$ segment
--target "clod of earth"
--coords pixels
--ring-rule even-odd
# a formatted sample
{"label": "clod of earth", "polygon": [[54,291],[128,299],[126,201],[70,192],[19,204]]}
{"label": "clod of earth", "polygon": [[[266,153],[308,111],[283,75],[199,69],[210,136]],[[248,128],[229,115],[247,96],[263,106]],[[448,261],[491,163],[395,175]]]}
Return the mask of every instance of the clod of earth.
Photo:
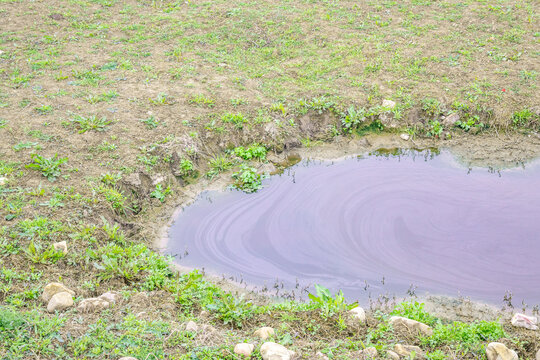
{"label": "clod of earth", "polygon": [[399,360],[400,358],[398,354],[393,351],[389,350],[385,353],[387,354],[387,358],[393,360]]}
{"label": "clod of earth", "polygon": [[241,343],[234,346],[234,353],[240,355],[247,356],[245,357],[250,357],[254,349],[254,345],[253,344],[245,343]]}
{"label": "clod of earth", "polygon": [[103,299],[99,298],[88,298],[81,301],[77,308],[78,311],[84,313],[96,312],[101,311],[109,307],[111,304],[107,301]]}
{"label": "clod of earth", "polygon": [[197,324],[194,321],[190,321],[186,324],[185,329],[186,331],[195,332],[197,332],[199,328]]}
{"label": "clod of earth", "polygon": [[264,340],[268,339],[270,337],[274,336],[275,332],[273,328],[269,327],[262,327],[254,332],[254,335]]}
{"label": "clod of earth", "polygon": [[486,350],[487,360],[518,360],[518,356],[515,351],[507,348],[504,344],[496,342],[492,342],[487,345]]}
{"label": "clod of earth", "polygon": [[368,347],[360,352],[362,360],[363,359],[373,359],[377,357],[378,353],[377,349],[374,347]]}
{"label": "clod of earth", "polygon": [[396,329],[401,327],[413,332],[419,333],[426,336],[431,336],[433,332],[431,327],[423,323],[410,319],[403,317],[397,316],[393,316],[390,318],[390,322],[394,327]]}
{"label": "clod of earth", "polygon": [[59,242],[53,243],[53,248],[57,251],[59,251],[65,254],[66,254],[68,250],[67,247],[67,242],[65,241],[61,241]]}
{"label": "clod of earth", "polygon": [[518,327],[522,327],[531,330],[538,330],[537,321],[537,317],[532,316],[528,316],[524,314],[518,313],[517,313],[512,317],[511,322],[512,325]]}
{"label": "clod of earth", "polygon": [[51,313],[55,312],[56,311],[61,311],[73,306],[74,302],[71,294],[67,292],[63,291],[65,292],[60,292],[55,294],[50,300],[47,306],[47,311]]}
{"label": "clod of earth", "polygon": [[295,353],[289,350],[282,345],[272,342],[266,342],[260,347],[260,352],[263,360],[289,360],[293,357]]}
{"label": "clod of earth", "polygon": [[66,292],[73,296],[75,295],[75,292],[64,285],[60,283],[53,282],[46,285],[41,296],[43,301],[47,304],[55,294],[62,292]]}

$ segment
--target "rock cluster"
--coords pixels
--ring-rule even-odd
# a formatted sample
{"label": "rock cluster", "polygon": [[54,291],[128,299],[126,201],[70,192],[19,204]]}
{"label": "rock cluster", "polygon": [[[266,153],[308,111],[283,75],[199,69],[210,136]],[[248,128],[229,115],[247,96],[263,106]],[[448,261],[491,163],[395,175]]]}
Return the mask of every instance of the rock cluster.
{"label": "rock cluster", "polygon": [[47,303],[47,311],[51,313],[57,311],[62,311],[74,305],[73,297],[75,294],[75,292],[64,285],[60,283],[53,282],[46,285],[44,289],[41,297],[44,302]]}
{"label": "rock cluster", "polygon": [[113,292],[107,292],[96,298],[89,298],[82,300],[79,304],[77,308],[78,311],[84,313],[96,312],[101,311],[107,308],[112,304],[116,303],[118,294]]}

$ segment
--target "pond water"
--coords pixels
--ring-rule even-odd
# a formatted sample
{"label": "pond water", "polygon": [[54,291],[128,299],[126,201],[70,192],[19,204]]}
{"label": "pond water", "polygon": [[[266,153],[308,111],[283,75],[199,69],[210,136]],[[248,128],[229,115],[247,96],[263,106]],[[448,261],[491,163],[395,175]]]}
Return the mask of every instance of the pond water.
{"label": "pond water", "polygon": [[506,170],[495,171],[483,168],[470,169],[458,164],[449,152],[410,151],[391,156],[369,155],[331,162],[303,162],[289,169],[285,173],[266,180],[264,189],[254,194],[245,194],[236,190],[204,193],[178,216],[170,230],[167,252],[174,255],[180,265],[204,269],[208,273],[225,275],[273,294],[281,292],[299,296],[303,288],[318,283],[334,291],[341,289],[349,299],[363,302],[384,294],[404,295],[411,290],[418,295],[425,293],[454,296],[460,295],[492,303],[501,303],[506,292],[512,292],[514,305],[520,305],[522,300],[530,304],[540,303],[540,168],[537,163]]}

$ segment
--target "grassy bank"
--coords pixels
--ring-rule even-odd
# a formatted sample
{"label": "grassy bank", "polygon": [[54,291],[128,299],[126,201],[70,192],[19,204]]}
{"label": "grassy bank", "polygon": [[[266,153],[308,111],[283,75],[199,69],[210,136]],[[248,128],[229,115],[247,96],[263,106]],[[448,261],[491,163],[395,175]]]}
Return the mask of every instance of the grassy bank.
{"label": "grassy bank", "polygon": [[[436,144],[452,139],[517,133],[536,136],[540,126],[538,3],[534,0],[464,1],[233,1],[0,1],[0,357],[7,359],[115,359],[128,354],[141,359],[234,359],[234,343],[254,340],[253,331],[266,324],[276,329],[275,339],[309,360],[319,351],[334,359],[354,358],[365,347],[374,346],[382,353],[398,342],[421,346],[431,359],[484,357],[486,343],[500,339],[524,358],[532,358],[540,343],[536,334],[489,322],[455,323],[432,317],[414,303],[369,313],[365,326],[345,315],[347,307],[334,298],[306,303],[265,304],[233,295],[202,279],[200,273],[178,274],[150,246],[156,238],[156,216],[168,210],[189,184],[208,184],[220,177],[246,192],[256,191],[260,184],[259,166],[269,162],[279,168],[288,165],[286,157],[296,148],[383,132],[408,134],[411,140],[429,138]],[[74,308],[49,314],[40,297],[46,284],[59,281],[75,291],[75,304],[113,289],[122,295],[114,306],[100,312],[82,313]],[[429,337],[412,336],[388,325],[391,311],[429,323],[435,332]],[[184,324],[193,319],[199,326],[198,331],[186,331]],[[67,253],[52,245],[65,240]]]}

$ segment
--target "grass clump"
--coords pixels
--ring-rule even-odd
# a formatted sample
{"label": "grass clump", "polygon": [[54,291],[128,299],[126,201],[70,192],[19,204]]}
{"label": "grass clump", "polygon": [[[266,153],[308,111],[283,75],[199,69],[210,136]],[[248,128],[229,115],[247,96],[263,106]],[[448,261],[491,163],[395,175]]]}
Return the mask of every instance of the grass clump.
{"label": "grass clump", "polygon": [[414,301],[404,302],[400,304],[394,308],[390,315],[400,316],[421,322],[431,326],[435,324],[437,319],[433,316],[424,310],[425,304]]}
{"label": "grass clump", "polygon": [[233,186],[235,188],[243,191],[247,193],[252,193],[263,188],[262,181],[265,177],[265,176],[257,173],[256,169],[247,165],[243,164],[238,172],[233,173],[232,177],[234,181]]}
{"label": "grass clump", "polygon": [[57,153],[52,158],[47,158],[38,154],[31,154],[32,163],[26,165],[27,168],[34,169],[38,171],[51,182],[61,175],[61,165],[68,161],[67,157],[63,158],[59,158]]}

